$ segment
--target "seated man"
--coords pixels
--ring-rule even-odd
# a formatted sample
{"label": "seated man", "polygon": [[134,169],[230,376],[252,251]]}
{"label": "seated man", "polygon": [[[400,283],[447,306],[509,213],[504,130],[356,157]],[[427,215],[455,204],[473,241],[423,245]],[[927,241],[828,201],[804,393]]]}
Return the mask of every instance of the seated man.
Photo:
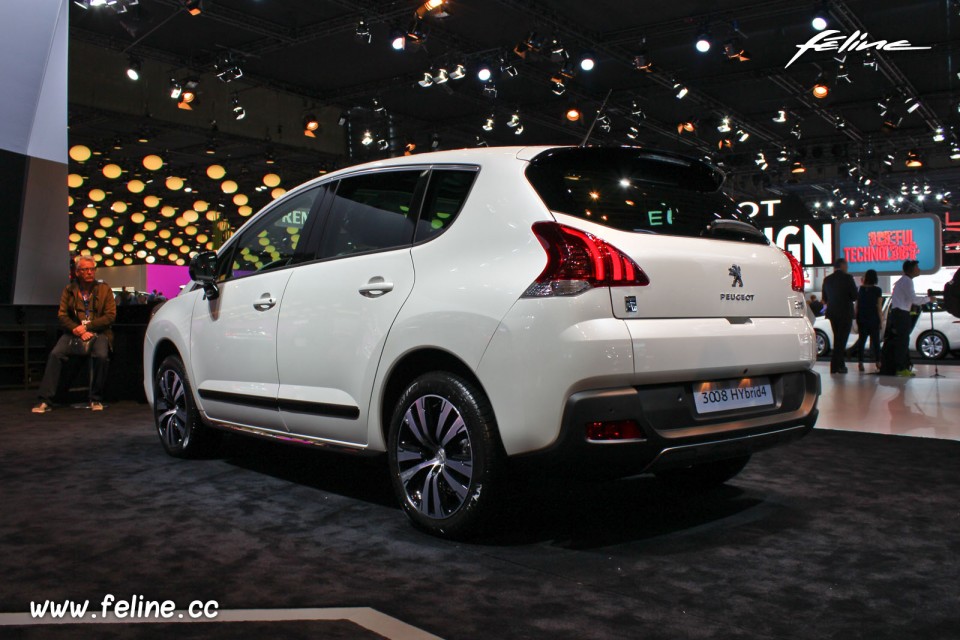
{"label": "seated man", "polygon": [[89,408],[98,411],[103,409],[103,389],[105,384],[112,336],[111,327],[116,318],[116,307],[111,288],[103,282],[95,280],[96,262],[91,256],[78,256],[75,261],[75,281],[67,285],[62,292],[58,314],[59,323],[68,333],[60,337],[50,354],[39,390],[40,403],[31,410],[35,413],[46,413],[52,409],[51,402],[61,383],[62,364],[69,358],[69,346],[72,338],[76,337],[85,341],[92,341],[89,352],[92,362],[92,369],[89,390]]}

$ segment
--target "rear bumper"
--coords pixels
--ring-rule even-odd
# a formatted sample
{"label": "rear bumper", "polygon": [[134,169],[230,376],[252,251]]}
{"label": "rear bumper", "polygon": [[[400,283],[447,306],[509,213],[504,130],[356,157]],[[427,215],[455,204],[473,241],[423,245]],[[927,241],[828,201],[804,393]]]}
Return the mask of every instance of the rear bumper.
{"label": "rear bumper", "polygon": [[[810,370],[770,376],[775,403],[771,406],[722,412],[709,415],[697,415],[690,383],[675,383],[586,391],[573,394],[566,403],[560,436],[550,448],[516,457],[519,462],[590,476],[619,477],[668,469],[693,463],[741,456],[799,439],[812,429],[818,417],[817,403],[820,391],[820,375]],[[587,441],[586,426],[593,421],[635,420],[643,432],[643,438],[627,441]]]}

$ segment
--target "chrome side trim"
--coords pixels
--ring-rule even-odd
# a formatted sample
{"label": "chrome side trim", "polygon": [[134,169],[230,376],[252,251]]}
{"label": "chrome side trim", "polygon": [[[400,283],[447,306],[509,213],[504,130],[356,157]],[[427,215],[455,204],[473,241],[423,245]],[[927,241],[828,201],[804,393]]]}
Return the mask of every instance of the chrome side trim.
{"label": "chrome side trim", "polygon": [[206,421],[209,425],[219,429],[293,444],[306,445],[347,451],[351,453],[378,453],[371,450],[365,445],[361,445],[300,434],[296,434],[263,427],[232,422],[219,419],[214,419],[204,414]]}

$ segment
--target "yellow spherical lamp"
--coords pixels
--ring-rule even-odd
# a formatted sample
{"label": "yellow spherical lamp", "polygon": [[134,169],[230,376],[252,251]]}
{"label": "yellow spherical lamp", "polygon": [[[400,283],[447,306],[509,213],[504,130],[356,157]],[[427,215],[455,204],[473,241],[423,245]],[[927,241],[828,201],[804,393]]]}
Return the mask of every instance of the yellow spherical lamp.
{"label": "yellow spherical lamp", "polygon": [[248,204],[249,198],[245,194],[239,193],[233,196],[233,204],[240,206]]}
{"label": "yellow spherical lamp", "polygon": [[82,144],[78,144],[71,147],[69,151],[69,157],[75,161],[81,163],[87,161],[91,156],[91,152],[90,148]]}
{"label": "yellow spherical lamp", "polygon": [[135,179],[128,181],[127,186],[128,191],[132,193],[140,193],[145,189],[145,184],[142,180]]}
{"label": "yellow spherical lamp", "polygon": [[161,157],[155,154],[151,154],[144,157],[142,161],[143,166],[147,169],[153,171],[159,170],[163,165],[163,161]]}
{"label": "yellow spherical lamp", "polygon": [[206,171],[207,175],[210,179],[216,180],[220,180],[225,176],[226,172],[225,168],[218,164],[213,164],[208,167]]}
{"label": "yellow spherical lamp", "polygon": [[230,194],[237,192],[238,187],[237,182],[230,180],[226,180],[221,183],[221,189],[223,193]]}
{"label": "yellow spherical lamp", "polygon": [[276,187],[280,184],[281,180],[280,176],[274,173],[269,173],[263,176],[263,184],[268,187]]}
{"label": "yellow spherical lamp", "polygon": [[120,166],[113,163],[111,163],[106,165],[102,168],[102,172],[104,176],[110,179],[114,179],[118,178],[122,174],[122,170]]}
{"label": "yellow spherical lamp", "polygon": [[105,192],[101,189],[95,188],[89,191],[88,195],[90,199],[96,202],[99,202],[104,200],[106,196]]}
{"label": "yellow spherical lamp", "polygon": [[82,185],[84,181],[83,177],[78,174],[72,173],[68,175],[68,187],[73,188],[78,188]]}
{"label": "yellow spherical lamp", "polygon": [[170,190],[174,191],[179,190],[183,187],[184,183],[182,179],[176,176],[169,176],[165,182],[165,186]]}

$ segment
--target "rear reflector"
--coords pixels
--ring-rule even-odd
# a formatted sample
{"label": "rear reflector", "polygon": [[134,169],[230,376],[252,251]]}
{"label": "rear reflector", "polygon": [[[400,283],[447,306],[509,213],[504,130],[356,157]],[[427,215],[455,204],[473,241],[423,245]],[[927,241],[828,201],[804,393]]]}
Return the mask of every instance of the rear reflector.
{"label": "rear reflector", "polygon": [[633,420],[621,420],[617,421],[596,422],[587,423],[586,430],[586,437],[587,441],[600,442],[624,441],[633,440],[641,440],[645,439],[643,432],[637,423]]}
{"label": "rear reflector", "polygon": [[533,225],[532,230],[547,253],[547,263],[539,278],[524,292],[524,297],[542,297],[575,295],[593,287],[622,286],[645,286],[649,284],[649,279],[639,266],[629,256],[610,244],[588,232],[554,222],[538,222]]}
{"label": "rear reflector", "polygon": [[804,288],[804,278],[803,267],[791,251],[783,250],[789,261],[792,273],[792,281],[791,285],[793,290],[798,292],[802,292]]}

